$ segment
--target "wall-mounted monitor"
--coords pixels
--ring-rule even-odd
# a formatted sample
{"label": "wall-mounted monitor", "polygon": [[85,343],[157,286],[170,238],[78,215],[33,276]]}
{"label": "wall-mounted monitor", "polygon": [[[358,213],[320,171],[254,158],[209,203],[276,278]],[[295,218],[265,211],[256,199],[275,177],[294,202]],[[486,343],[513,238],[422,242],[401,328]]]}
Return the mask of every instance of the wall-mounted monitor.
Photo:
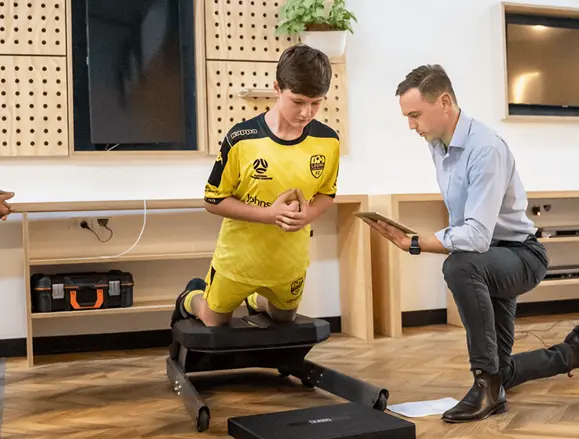
{"label": "wall-mounted monitor", "polygon": [[72,28],[74,107],[74,142],[76,151],[144,151],[197,150],[195,58],[194,47],[194,13],[192,0],[73,0],[72,5]]}
{"label": "wall-mounted monitor", "polygon": [[509,115],[579,116],[579,19],[506,13],[506,52],[508,99]]}

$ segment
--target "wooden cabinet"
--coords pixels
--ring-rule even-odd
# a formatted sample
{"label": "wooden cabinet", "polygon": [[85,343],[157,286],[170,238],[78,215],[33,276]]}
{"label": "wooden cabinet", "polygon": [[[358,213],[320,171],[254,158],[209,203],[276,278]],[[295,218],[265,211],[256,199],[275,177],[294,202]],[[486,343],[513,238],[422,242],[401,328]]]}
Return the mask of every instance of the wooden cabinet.
{"label": "wooden cabinet", "polygon": [[[192,277],[205,278],[221,226],[221,219],[203,210],[203,199],[178,200],[66,202],[14,204],[15,210],[23,215],[24,279],[26,289],[27,351],[29,366],[35,364],[34,340],[40,337],[72,336],[79,334],[99,334],[104,338],[107,334],[135,331],[168,330],[175,299]],[[315,238],[318,222],[313,225],[314,235],[312,246],[313,259],[335,257],[339,262],[339,278],[323,283],[336,286],[334,291],[327,292],[341,302],[341,332],[362,339],[372,339],[374,332],[372,315],[369,228],[353,216],[354,212],[367,209],[367,196],[337,196],[333,211],[319,221],[336,221],[335,228],[332,224],[324,226],[330,231],[319,238],[318,245]],[[126,308],[94,309],[51,312],[32,312],[30,276],[36,273],[48,275],[59,273],[107,271],[112,269],[130,272],[134,280],[133,306]],[[108,218],[108,229],[98,225],[98,218]],[[328,257],[328,243],[336,249],[336,254]],[[80,228],[80,222],[86,220],[91,230]]]}

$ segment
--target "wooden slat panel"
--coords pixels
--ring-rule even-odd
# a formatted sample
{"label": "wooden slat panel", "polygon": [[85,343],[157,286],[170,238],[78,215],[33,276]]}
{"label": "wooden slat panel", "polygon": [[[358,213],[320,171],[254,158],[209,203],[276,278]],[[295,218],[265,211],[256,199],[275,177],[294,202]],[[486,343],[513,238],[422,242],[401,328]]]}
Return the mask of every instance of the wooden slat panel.
{"label": "wooden slat panel", "polygon": [[[243,62],[207,61],[208,114],[210,153],[217,154],[224,136],[234,124],[251,118],[269,109],[275,105],[276,98],[264,97],[242,98],[238,96],[239,91],[244,88],[272,89],[275,78],[276,64],[259,62]],[[346,67],[342,64],[331,65],[334,71],[333,81],[323,106],[318,113],[317,120],[327,124],[339,133],[341,141],[341,154],[347,153],[347,88]]]}
{"label": "wooden slat panel", "polygon": [[0,54],[23,55],[59,55],[63,56],[66,54],[65,33],[66,22],[65,17],[65,0],[2,0],[0,4]]}
{"label": "wooden slat panel", "polygon": [[278,14],[282,1],[219,0],[208,0],[206,4],[206,30],[207,60],[240,60],[263,61],[277,61],[282,52],[288,47],[298,42],[297,37],[276,36],[275,31],[278,20]]}
{"label": "wooden slat panel", "polygon": [[65,57],[9,56],[0,56],[0,156],[55,156],[68,154],[66,64]]}

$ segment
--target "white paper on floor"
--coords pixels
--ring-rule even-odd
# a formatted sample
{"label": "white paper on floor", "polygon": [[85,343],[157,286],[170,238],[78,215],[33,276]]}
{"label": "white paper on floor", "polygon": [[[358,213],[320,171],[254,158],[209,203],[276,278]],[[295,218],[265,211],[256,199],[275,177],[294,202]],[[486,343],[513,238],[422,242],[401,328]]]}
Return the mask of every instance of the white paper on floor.
{"label": "white paper on floor", "polygon": [[421,417],[435,415],[440,415],[460,402],[451,397],[435,400],[404,403],[390,406],[387,409],[395,413],[408,417]]}

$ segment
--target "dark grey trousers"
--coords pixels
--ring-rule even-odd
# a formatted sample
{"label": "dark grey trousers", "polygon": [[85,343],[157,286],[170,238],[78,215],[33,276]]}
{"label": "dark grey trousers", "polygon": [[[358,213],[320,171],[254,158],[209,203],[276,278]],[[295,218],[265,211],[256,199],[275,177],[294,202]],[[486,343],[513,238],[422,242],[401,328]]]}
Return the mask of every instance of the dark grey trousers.
{"label": "dark grey trousers", "polygon": [[531,235],[525,242],[500,242],[484,253],[466,252],[456,252],[449,255],[443,266],[444,277],[453,296],[466,332],[471,370],[479,369],[492,373],[501,372],[504,388],[508,389],[533,379],[544,378],[568,372],[572,359],[572,349],[570,345],[563,343],[548,348],[512,355],[512,348],[514,341],[516,305],[516,297],[530,291],[544,278],[548,267],[548,260],[545,247]]}

